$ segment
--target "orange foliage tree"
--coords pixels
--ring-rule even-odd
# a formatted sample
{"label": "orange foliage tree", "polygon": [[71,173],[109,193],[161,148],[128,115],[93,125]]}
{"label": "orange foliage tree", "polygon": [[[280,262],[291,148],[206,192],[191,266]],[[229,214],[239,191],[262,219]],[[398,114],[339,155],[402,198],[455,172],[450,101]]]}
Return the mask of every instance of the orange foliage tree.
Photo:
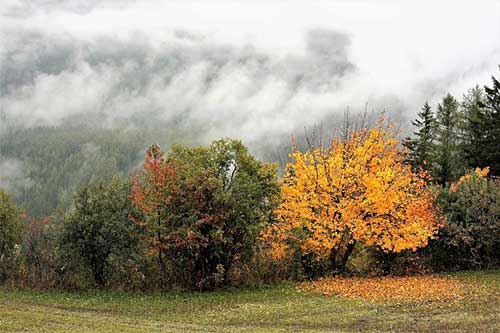
{"label": "orange foliage tree", "polygon": [[176,170],[171,164],[166,162],[164,155],[158,145],[153,145],[147,150],[143,168],[136,177],[132,177],[132,193],[130,196],[131,201],[143,212],[145,219],[138,219],[134,216],[129,216],[138,226],[147,230],[148,240],[151,244],[149,254],[156,255],[162,274],[165,270],[165,258],[169,241],[167,237],[169,232],[169,225],[171,221],[171,204],[178,193]]}
{"label": "orange foliage tree", "polygon": [[318,259],[327,259],[330,269],[335,272],[342,272],[356,243],[377,247],[385,252],[397,252],[426,246],[430,237],[436,233],[442,222],[435,209],[435,196],[426,185],[429,176],[424,172],[416,173],[404,162],[407,152],[401,150],[392,125],[387,125],[381,120],[373,128],[357,130],[343,138],[333,140],[330,146],[313,149],[302,152],[295,147],[282,182],[282,203],[276,211],[276,222],[265,231],[263,238],[270,244],[273,256],[279,258],[297,251],[307,254],[312,254]]}

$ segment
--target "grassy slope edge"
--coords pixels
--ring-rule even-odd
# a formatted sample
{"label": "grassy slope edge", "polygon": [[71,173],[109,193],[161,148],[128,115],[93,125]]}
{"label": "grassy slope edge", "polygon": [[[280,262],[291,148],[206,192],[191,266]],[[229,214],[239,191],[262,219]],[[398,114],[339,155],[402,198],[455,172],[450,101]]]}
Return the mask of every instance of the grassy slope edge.
{"label": "grassy slope edge", "polygon": [[466,280],[480,281],[485,287],[481,293],[460,302],[424,302],[402,303],[388,302],[384,303],[323,296],[300,292],[291,284],[271,287],[238,289],[206,293],[133,294],[110,292],[101,292],[82,294],[58,292],[0,289],[0,332],[28,331],[33,332],[180,332],[184,331],[227,332],[287,332],[364,331],[500,331],[500,315],[497,310],[500,306],[500,271],[462,272],[455,275]]}

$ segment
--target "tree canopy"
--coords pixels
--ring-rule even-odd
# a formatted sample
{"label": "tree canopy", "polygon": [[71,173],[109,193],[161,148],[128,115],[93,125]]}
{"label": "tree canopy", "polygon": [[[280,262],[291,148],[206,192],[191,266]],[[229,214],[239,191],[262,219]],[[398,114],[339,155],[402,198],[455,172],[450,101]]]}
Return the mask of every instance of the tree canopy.
{"label": "tree canopy", "polygon": [[415,249],[425,246],[430,238],[436,233],[441,223],[434,207],[435,195],[426,187],[427,173],[415,173],[404,162],[406,155],[399,149],[393,126],[384,127],[380,121],[374,128],[357,130],[345,139],[334,139],[330,146],[302,152],[296,149],[292,154],[293,160],[287,167],[287,171],[282,180],[282,202],[276,212],[278,221],[268,229],[264,236],[271,244],[274,256],[279,257],[284,256],[295,250],[312,253],[321,258],[328,258],[332,270],[343,270],[356,242],[375,247],[387,252],[399,252],[406,249]]}

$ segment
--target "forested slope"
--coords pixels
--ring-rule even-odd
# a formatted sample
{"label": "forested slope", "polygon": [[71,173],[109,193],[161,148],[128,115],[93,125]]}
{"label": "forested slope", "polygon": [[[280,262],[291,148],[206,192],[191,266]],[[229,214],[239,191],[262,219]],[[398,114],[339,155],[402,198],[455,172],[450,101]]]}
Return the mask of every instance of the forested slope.
{"label": "forested slope", "polygon": [[149,143],[155,134],[151,132],[135,130],[114,130],[81,126],[62,126],[58,127],[42,127],[10,131],[0,141],[1,156],[4,164],[16,162],[15,166],[22,175],[22,182],[19,178],[17,184],[13,184],[15,197],[18,204],[24,207],[34,216],[48,215],[56,208],[66,209],[69,205],[74,191],[85,184],[100,180],[108,180],[114,175],[120,173],[126,175],[138,165],[142,158],[144,149]]}

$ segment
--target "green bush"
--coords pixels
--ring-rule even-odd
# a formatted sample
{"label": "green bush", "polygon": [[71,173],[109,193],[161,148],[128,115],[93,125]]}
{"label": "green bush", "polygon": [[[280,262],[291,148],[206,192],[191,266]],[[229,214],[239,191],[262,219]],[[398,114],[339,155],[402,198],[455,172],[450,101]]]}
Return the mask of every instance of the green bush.
{"label": "green bush", "polygon": [[21,275],[22,282],[31,287],[57,287],[61,281],[62,266],[61,266],[57,252],[58,225],[54,222],[54,218],[48,217],[37,219],[24,214],[23,219],[23,229],[20,255],[22,260]]}
{"label": "green bush", "polygon": [[20,241],[21,231],[19,210],[16,207],[10,194],[1,189],[0,190],[0,282],[3,282],[14,275],[17,271],[16,262],[17,264],[17,252]]}
{"label": "green bush", "polygon": [[493,267],[500,265],[500,180],[484,177],[479,169],[472,173],[463,177],[449,188],[443,190],[439,199],[440,205],[447,218],[447,225],[439,232],[438,239],[432,242],[429,248],[424,251],[431,257],[432,266],[437,269],[472,269]]}
{"label": "green bush", "polygon": [[209,147],[197,147],[175,146],[165,157],[156,145],[150,149],[146,157],[145,168],[134,180],[133,201],[145,212],[145,219],[139,222],[149,235],[151,250],[157,257],[164,283],[199,289],[211,289],[228,284],[230,280],[230,271],[234,266],[249,262],[257,246],[261,230],[272,217],[279,191],[275,166],[263,163],[254,158],[240,141],[225,139],[213,142]]}
{"label": "green bush", "polygon": [[128,198],[130,194],[130,186],[128,182],[115,177],[109,184],[99,183],[84,187],[74,196],[74,206],[65,216],[59,241],[62,260],[65,264],[64,269],[70,280],[79,275],[83,276],[88,275],[98,287],[103,287],[110,284],[117,288],[121,284],[135,284],[142,275],[139,271],[143,257],[140,242],[138,227],[129,220],[129,216],[137,213]]}

